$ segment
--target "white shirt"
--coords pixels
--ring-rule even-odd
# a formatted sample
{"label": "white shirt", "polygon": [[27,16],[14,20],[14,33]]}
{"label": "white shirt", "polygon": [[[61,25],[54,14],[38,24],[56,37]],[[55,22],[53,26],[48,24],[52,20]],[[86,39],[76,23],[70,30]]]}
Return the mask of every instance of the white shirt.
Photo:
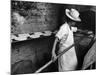
{"label": "white shirt", "polygon": [[58,39],[60,40],[65,36],[63,35],[68,35],[69,30],[68,29],[68,25],[69,24],[65,23],[59,28],[61,29],[57,32],[56,37],[60,38]]}
{"label": "white shirt", "polygon": [[60,41],[61,39],[61,42],[60,43],[67,47],[68,47],[74,43],[73,32],[70,28],[67,22],[63,24],[60,28],[60,29],[56,35],[56,37],[58,37]]}
{"label": "white shirt", "polygon": [[[62,55],[64,56],[62,56],[58,59],[59,67],[59,71],[63,72],[61,71],[75,70],[77,63],[77,59],[75,51],[75,47],[73,47],[65,53]],[[60,28],[60,29],[56,35],[56,37],[60,38],[58,39],[62,41],[59,42],[62,44],[59,49],[60,53],[61,52],[67,48],[74,43],[73,32],[70,28],[68,24],[69,23],[64,23]]]}

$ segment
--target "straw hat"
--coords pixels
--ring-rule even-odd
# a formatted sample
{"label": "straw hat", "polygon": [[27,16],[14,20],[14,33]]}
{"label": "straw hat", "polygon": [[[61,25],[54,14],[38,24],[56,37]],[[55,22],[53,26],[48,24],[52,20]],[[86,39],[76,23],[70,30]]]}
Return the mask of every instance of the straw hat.
{"label": "straw hat", "polygon": [[78,11],[75,9],[70,9],[72,10],[66,9],[66,11],[65,11],[67,16],[71,19],[75,21],[81,21],[80,17],[78,16],[80,15]]}

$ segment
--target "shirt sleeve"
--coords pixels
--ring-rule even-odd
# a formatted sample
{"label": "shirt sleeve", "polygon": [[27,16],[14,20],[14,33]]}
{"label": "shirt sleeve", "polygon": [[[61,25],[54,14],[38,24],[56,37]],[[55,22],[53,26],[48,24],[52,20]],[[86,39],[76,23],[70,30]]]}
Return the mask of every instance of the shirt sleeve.
{"label": "shirt sleeve", "polygon": [[64,24],[59,28],[61,29],[57,32],[56,37],[60,38],[58,39],[61,40],[65,34],[66,35],[67,35],[69,31],[68,30],[68,24]]}

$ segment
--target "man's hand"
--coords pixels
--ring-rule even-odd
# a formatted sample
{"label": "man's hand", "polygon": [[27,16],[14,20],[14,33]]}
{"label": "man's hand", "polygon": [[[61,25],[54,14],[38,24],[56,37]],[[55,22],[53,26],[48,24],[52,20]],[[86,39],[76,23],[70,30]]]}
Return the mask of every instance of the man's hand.
{"label": "man's hand", "polygon": [[54,62],[57,58],[56,53],[54,51],[52,54],[52,60],[54,60]]}

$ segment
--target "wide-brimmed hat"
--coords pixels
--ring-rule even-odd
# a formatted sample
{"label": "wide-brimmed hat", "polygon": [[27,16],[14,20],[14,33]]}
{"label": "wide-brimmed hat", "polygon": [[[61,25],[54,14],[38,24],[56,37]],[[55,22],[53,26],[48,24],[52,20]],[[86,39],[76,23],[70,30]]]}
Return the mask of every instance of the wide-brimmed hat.
{"label": "wide-brimmed hat", "polygon": [[78,11],[77,10],[72,8],[71,10],[67,9],[65,11],[67,16],[71,19],[75,21],[79,21],[80,23],[81,20],[79,16],[80,15]]}

